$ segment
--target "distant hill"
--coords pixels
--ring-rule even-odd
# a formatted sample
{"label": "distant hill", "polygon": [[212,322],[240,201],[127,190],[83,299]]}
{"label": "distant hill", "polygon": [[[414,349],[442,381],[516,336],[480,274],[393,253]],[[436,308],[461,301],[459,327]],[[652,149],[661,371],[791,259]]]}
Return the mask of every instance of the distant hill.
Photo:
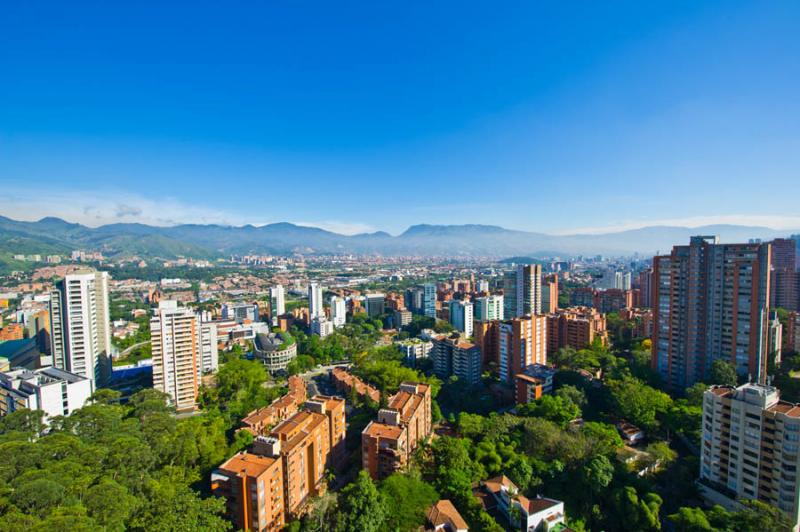
{"label": "distant hill", "polygon": [[511,230],[496,226],[480,225],[414,225],[396,237],[383,232],[353,235],[342,235],[321,229],[282,222],[259,227],[248,225],[239,227],[189,224],[167,227],[159,227],[140,224],[113,224],[92,228],[51,217],[34,222],[17,221],[0,216],[0,253],[37,253],[66,252],[73,249],[101,250],[107,256],[126,256],[135,255],[168,259],[177,257],[212,258],[233,254],[266,253],[282,254],[291,253],[350,253],[387,255],[524,257],[528,261],[544,257],[600,254],[614,256],[638,253],[645,255],[668,251],[674,244],[687,244],[690,236],[700,234],[719,235],[724,242],[745,242],[751,238],[771,239],[790,235],[792,231],[777,231],[770,228],[732,225],[718,225],[693,228],[659,226],[602,234],[551,235],[543,233]]}

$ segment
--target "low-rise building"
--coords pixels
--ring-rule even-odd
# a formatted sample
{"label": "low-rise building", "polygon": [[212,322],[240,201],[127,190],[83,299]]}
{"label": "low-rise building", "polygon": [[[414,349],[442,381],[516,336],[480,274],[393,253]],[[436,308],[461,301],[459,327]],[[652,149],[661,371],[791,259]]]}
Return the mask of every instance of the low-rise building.
{"label": "low-rise building", "polygon": [[297,345],[295,340],[288,333],[282,332],[276,333],[260,333],[255,336],[254,345],[254,355],[255,359],[263,362],[267,370],[272,374],[286,370],[289,363],[297,356]]}
{"label": "low-rise building", "polygon": [[334,323],[328,320],[323,317],[313,319],[311,323],[311,333],[321,338],[325,338],[334,332]]}
{"label": "low-rise building", "polygon": [[6,415],[19,409],[42,410],[48,419],[57,416],[65,416],[82,407],[93,393],[92,380],[54,367],[49,367],[35,370],[17,368],[10,371],[0,373],[0,415]]}
{"label": "low-rise building", "polygon": [[555,369],[539,364],[534,364],[529,366],[521,373],[515,375],[515,398],[517,404],[526,404],[538,399],[543,395],[552,393],[553,389],[553,380],[556,373]]}
{"label": "low-rise building", "polygon": [[425,532],[468,532],[468,525],[450,500],[446,499],[440,500],[429,509],[426,515],[426,521]]}
{"label": "low-rise building", "polygon": [[433,348],[433,342],[424,340],[417,338],[413,338],[394,343],[403,354],[405,363],[405,364],[412,368],[417,366],[417,360],[424,358],[428,358],[430,353]]}
{"label": "low-rise building", "polygon": [[331,379],[337,391],[342,394],[350,394],[352,389],[360,397],[367,398],[376,403],[380,402],[380,391],[370,385],[365,383],[359,378],[351,374],[345,369],[341,367],[334,367],[330,374]]}
{"label": "low-rise building", "polygon": [[307,396],[307,389],[305,381],[299,376],[289,376],[288,383],[289,392],[274,401],[269,405],[252,411],[241,421],[241,430],[246,430],[255,436],[266,435],[273,426],[295,414],[306,400]]}
{"label": "low-rise building", "polygon": [[566,524],[566,518],[563,501],[543,497],[529,498],[522,495],[517,487],[508,477],[503,475],[481,482],[476,491],[476,495],[487,510],[496,512],[503,516],[513,529],[531,532],[565,532],[571,530]]}

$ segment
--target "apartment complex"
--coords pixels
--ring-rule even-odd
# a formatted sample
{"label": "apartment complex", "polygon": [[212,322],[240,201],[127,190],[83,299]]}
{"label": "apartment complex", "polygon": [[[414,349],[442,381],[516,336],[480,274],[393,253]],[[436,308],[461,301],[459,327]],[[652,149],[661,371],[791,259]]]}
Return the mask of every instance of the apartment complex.
{"label": "apartment complex", "polygon": [[428,384],[404,382],[397,393],[390,398],[388,406],[378,411],[378,419],[369,423],[362,433],[362,464],[364,469],[368,471],[372,478],[377,480],[385,478],[394,472],[403,470],[408,463],[409,457],[417,447],[420,441],[428,437],[432,431],[431,410],[431,390]]}
{"label": "apartment complex", "polygon": [[417,360],[424,358],[428,358],[433,348],[433,342],[416,338],[409,339],[397,342],[395,344],[404,356],[406,365],[416,368]]}
{"label": "apartment complex", "polygon": [[437,292],[435,283],[425,283],[422,288],[422,313],[426,316],[436,318],[436,306]]}
{"label": "apartment complex", "polygon": [[279,531],[289,519],[302,514],[309,498],[325,493],[325,470],[337,467],[343,459],[346,424],[343,399],[324,396],[314,396],[306,404],[306,409],[297,412],[273,428],[267,436],[257,436],[250,451],[240,452],[220,466],[211,476],[211,487],[215,494],[225,498],[228,513],[241,530]]}
{"label": "apartment complex", "polygon": [[334,296],[330,298],[331,320],[334,328],[339,328],[345,325],[346,321],[346,304],[344,298],[338,296]]}
{"label": "apartment complex", "polygon": [[527,316],[498,323],[498,331],[497,336],[498,344],[497,351],[499,359],[498,363],[500,378],[508,383],[513,385],[515,375],[524,371],[526,367],[532,364],[546,364],[547,358],[547,316]]}
{"label": "apartment complex", "polygon": [[384,314],[385,300],[385,293],[371,293],[364,296],[364,304],[367,315],[371,318],[377,318]]}
{"label": "apartment complex", "polygon": [[605,346],[608,342],[608,334],[606,328],[606,317],[595,309],[588,307],[572,307],[564,309],[559,309],[554,313],[547,315],[547,353],[551,354],[566,346],[577,350],[589,347],[596,339],[600,339]]}
{"label": "apartment complex", "polygon": [[477,384],[480,380],[482,368],[482,359],[480,348],[475,344],[461,340],[458,336],[451,338],[441,334],[432,338],[432,347],[430,355],[433,361],[434,373],[441,379],[446,379],[454,375],[464,382],[470,384]]}
{"label": "apartment complex", "polygon": [[64,370],[90,379],[95,387],[103,384],[109,375],[109,365],[108,357],[111,351],[111,340],[109,312],[108,285],[109,276],[107,272],[84,272],[69,274],[62,280],[58,281],[50,295],[51,345],[54,366]]}
{"label": "apartment complex", "polygon": [[800,276],[797,271],[797,242],[793,239],[776,239],[771,242],[773,253],[772,267],[773,281],[771,285],[770,306],[774,308],[783,308],[790,311],[800,310]]}
{"label": "apartment complex", "polygon": [[325,319],[325,314],[323,306],[323,290],[317,283],[310,283],[308,287],[308,297],[309,319],[312,320],[316,318]]}
{"label": "apartment complex", "polygon": [[273,426],[295,414],[307,398],[307,389],[305,381],[300,377],[291,375],[288,379],[288,393],[273,401],[270,405],[252,411],[241,421],[241,430],[246,430],[255,436],[266,435]]}
{"label": "apartment complex", "polygon": [[800,405],[780,401],[779,392],[775,387],[761,384],[749,383],[738,387],[714,386],[705,392],[703,402],[702,441],[700,475],[698,484],[704,496],[710,501],[732,507],[735,499],[757,499],[778,508],[789,516],[796,531],[800,526],[800,485],[796,473],[800,465]]}
{"label": "apartment complex", "polygon": [[534,364],[527,367],[523,372],[519,373],[514,376],[514,396],[517,404],[526,404],[534,401],[538,399],[543,395],[552,393],[556,371],[555,369],[539,364]]}
{"label": "apartment complex", "polygon": [[652,365],[672,387],[682,389],[702,380],[716,358],[733,363],[740,375],[751,375],[761,383],[766,377],[766,328],[769,309],[771,244],[720,244],[715,236],[695,236],[687,246],[675,246],[670,254],[653,258],[653,322]]}
{"label": "apartment complex", "polygon": [[281,285],[276,285],[270,288],[270,316],[273,326],[277,326],[277,321],[278,317],[286,313],[285,305],[285,296],[284,287]]}
{"label": "apartment complex", "polygon": [[160,301],[154,316],[150,321],[153,364],[153,387],[169,395],[175,408],[180,411],[193,410],[196,404],[201,374],[216,370],[217,358],[216,328],[211,324],[202,324],[199,317],[190,309],[178,306],[176,301]]}
{"label": "apartment complex", "polygon": [[367,398],[376,403],[380,402],[380,391],[372,386],[363,382],[359,377],[351,374],[345,369],[341,367],[334,367],[330,374],[331,379],[337,392],[344,394],[350,394],[353,389],[359,397]]}
{"label": "apartment complex", "polygon": [[492,295],[490,296],[476,298],[473,307],[473,319],[477,321],[504,320],[504,296],[500,295]]}
{"label": "apartment complex", "polygon": [[617,312],[625,308],[633,307],[635,302],[634,299],[635,291],[628,289],[609,288],[607,289],[596,289],[589,287],[580,287],[573,290],[570,296],[570,306],[577,306],[592,307],[603,313]]}
{"label": "apartment complex", "polygon": [[547,314],[556,312],[558,305],[559,291],[558,274],[551,274],[543,277],[542,287],[541,308],[541,312]]}
{"label": "apartment complex", "polygon": [[517,265],[515,269],[505,273],[503,281],[504,295],[505,317],[510,318],[524,316],[532,314],[540,314],[542,307],[542,276],[541,265]]}
{"label": "apartment complex", "polygon": [[450,322],[455,329],[463,333],[467,337],[471,337],[473,333],[473,305],[470,301],[454,300],[449,301],[449,316]]}
{"label": "apartment complex", "polygon": [[54,367],[33,370],[18,368],[0,373],[0,417],[20,409],[42,410],[48,419],[55,416],[67,416],[75,410],[81,408],[93,393],[92,380]]}

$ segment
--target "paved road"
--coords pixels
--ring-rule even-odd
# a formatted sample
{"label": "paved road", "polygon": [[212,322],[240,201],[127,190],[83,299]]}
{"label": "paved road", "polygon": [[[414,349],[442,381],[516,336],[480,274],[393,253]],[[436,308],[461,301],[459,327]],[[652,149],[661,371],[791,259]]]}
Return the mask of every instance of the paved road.
{"label": "paved road", "polygon": [[149,343],[151,341],[149,340],[145,340],[145,341],[134,344],[122,351],[117,355],[117,358],[123,358],[126,356],[135,349],[136,349]]}

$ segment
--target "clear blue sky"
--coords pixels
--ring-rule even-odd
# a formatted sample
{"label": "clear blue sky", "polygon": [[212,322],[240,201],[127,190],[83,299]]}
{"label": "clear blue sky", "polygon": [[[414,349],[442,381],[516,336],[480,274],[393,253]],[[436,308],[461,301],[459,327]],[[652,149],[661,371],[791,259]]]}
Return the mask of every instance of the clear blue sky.
{"label": "clear blue sky", "polygon": [[800,2],[728,1],[711,2],[443,2],[199,2],[4,2],[0,17],[0,214],[29,219],[51,214],[94,225],[108,221],[262,223],[285,220],[350,231],[381,228],[397,234],[413,223],[482,223],[549,232],[667,222],[735,221],[800,228]]}

